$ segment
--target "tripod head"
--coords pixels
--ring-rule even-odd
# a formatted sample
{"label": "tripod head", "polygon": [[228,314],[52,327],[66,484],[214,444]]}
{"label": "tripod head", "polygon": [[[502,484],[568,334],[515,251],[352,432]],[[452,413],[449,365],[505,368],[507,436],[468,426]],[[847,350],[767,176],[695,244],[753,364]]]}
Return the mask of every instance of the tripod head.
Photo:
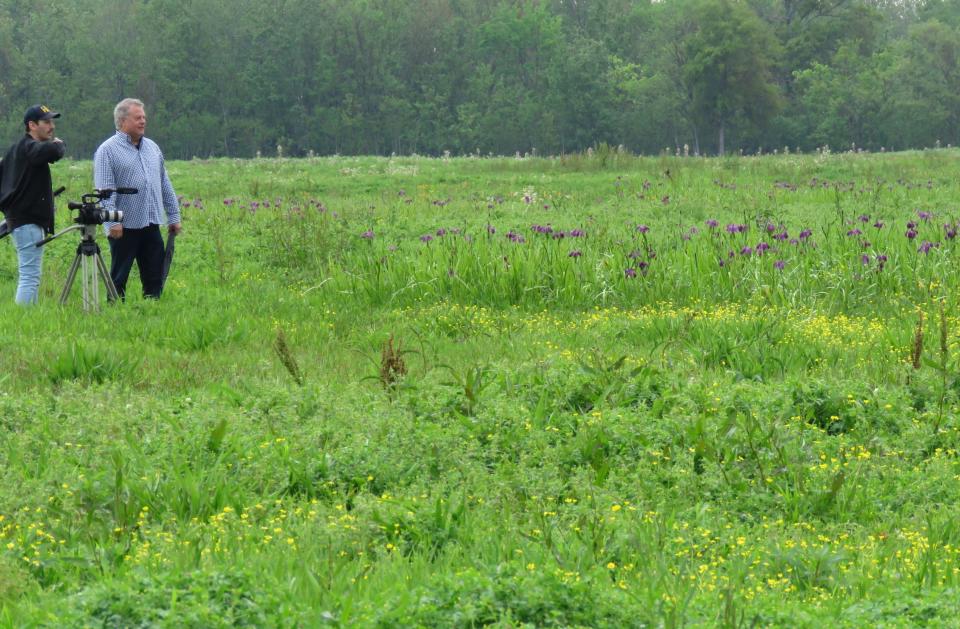
{"label": "tripod head", "polygon": [[36,243],[35,247],[40,247],[70,231],[79,230],[83,231],[83,240],[93,240],[95,231],[91,226],[103,224],[105,222],[118,222],[123,220],[123,212],[119,210],[106,210],[101,206],[101,201],[109,198],[114,194],[137,194],[138,188],[121,187],[114,189],[99,189],[82,195],[80,202],[68,202],[68,208],[79,212],[74,219],[75,224]]}

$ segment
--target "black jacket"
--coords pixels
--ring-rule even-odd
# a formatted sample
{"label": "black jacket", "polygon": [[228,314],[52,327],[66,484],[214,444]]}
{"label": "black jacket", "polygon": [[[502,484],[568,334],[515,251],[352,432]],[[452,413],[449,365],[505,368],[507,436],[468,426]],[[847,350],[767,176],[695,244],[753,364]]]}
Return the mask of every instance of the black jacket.
{"label": "black jacket", "polygon": [[49,233],[53,231],[54,223],[54,207],[52,185],[49,164],[57,161],[64,156],[65,148],[62,141],[39,142],[26,133],[23,138],[11,147],[0,162],[0,209],[5,215],[10,231],[24,224],[35,224],[41,226]]}

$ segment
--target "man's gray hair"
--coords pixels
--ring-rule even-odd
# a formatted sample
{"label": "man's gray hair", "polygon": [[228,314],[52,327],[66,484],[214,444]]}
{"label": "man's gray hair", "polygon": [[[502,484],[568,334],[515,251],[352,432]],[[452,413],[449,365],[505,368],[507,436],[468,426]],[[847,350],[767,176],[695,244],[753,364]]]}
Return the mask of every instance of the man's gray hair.
{"label": "man's gray hair", "polygon": [[125,98],[117,104],[114,110],[114,117],[116,129],[120,130],[122,122],[127,116],[131,108],[135,106],[137,107],[144,108],[144,103],[138,99],[130,98]]}

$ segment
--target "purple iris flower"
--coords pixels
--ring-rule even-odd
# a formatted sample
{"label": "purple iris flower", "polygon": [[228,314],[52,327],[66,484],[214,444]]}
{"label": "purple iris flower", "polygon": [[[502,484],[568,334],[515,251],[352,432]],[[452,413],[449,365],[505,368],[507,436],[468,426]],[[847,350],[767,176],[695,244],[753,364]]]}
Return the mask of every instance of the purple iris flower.
{"label": "purple iris flower", "polygon": [[912,240],[916,238],[917,234],[917,232],[912,228],[907,230],[905,234],[908,239]]}
{"label": "purple iris flower", "polygon": [[374,234],[373,230],[368,230],[361,234],[362,238],[370,240],[374,238],[375,234]]}
{"label": "purple iris flower", "polygon": [[637,231],[642,234],[648,233],[650,229],[649,226],[645,225],[646,224],[642,224],[637,226],[636,231]]}
{"label": "purple iris flower", "polygon": [[874,223],[873,227],[875,227],[877,229],[881,229],[884,227],[884,223],[882,221],[878,220]]}
{"label": "purple iris flower", "polygon": [[634,278],[638,275],[635,269],[631,267],[629,267],[625,269],[624,274],[626,278]]}
{"label": "purple iris flower", "polygon": [[849,230],[848,231],[846,235],[849,237],[852,236],[858,236],[862,234],[861,230],[856,228]]}
{"label": "purple iris flower", "polygon": [[420,237],[420,241],[426,243],[428,243],[433,240],[433,236],[429,234],[425,234]]}
{"label": "purple iris flower", "polygon": [[582,255],[582,251],[578,250],[572,250],[568,255],[568,257],[574,258],[578,258]]}
{"label": "purple iris flower", "polygon": [[712,230],[717,228],[719,224],[717,220],[713,219],[709,219],[706,221],[706,225]]}
{"label": "purple iris flower", "polygon": [[810,229],[803,229],[798,236],[801,241],[805,241],[810,238],[812,234],[812,230]]}
{"label": "purple iris flower", "polygon": [[785,266],[785,262],[781,259],[774,262],[774,268],[778,270],[783,270]]}

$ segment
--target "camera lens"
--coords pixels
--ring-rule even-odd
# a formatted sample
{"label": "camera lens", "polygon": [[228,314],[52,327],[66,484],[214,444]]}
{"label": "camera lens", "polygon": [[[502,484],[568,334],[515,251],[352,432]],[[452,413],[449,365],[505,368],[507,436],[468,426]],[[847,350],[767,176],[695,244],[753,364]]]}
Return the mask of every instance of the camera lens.
{"label": "camera lens", "polygon": [[118,222],[122,221],[123,212],[119,210],[101,210],[100,215],[100,222]]}

